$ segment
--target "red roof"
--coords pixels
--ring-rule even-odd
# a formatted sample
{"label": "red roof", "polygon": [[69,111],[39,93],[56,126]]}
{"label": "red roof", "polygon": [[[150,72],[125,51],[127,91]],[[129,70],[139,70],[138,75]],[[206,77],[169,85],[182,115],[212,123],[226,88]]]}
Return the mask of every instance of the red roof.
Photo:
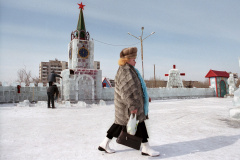
{"label": "red roof", "polygon": [[229,73],[225,72],[227,71],[222,71],[210,70],[205,77],[205,78],[214,77],[225,77],[229,78]]}

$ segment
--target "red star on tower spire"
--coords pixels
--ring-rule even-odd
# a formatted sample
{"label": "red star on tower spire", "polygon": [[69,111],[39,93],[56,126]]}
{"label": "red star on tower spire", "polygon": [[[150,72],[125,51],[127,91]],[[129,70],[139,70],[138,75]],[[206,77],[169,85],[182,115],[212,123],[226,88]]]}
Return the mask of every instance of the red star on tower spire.
{"label": "red star on tower spire", "polygon": [[82,4],[82,1],[81,4],[77,4],[79,5],[79,10],[80,8],[84,10],[84,6],[86,6]]}

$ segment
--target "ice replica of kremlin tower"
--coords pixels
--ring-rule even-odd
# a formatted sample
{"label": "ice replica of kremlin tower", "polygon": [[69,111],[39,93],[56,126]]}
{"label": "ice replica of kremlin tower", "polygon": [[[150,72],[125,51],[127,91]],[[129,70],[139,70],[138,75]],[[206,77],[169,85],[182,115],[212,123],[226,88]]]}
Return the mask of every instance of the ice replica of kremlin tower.
{"label": "ice replica of kremlin tower", "polygon": [[61,83],[62,99],[66,101],[92,100],[101,99],[102,85],[101,81],[102,79],[102,71],[94,68],[94,41],[90,39],[90,34],[86,30],[83,13],[84,5],[81,3],[79,6],[80,11],[78,20],[77,29],[71,33],[71,40],[68,46],[68,69],[63,70],[61,73],[62,79]]}

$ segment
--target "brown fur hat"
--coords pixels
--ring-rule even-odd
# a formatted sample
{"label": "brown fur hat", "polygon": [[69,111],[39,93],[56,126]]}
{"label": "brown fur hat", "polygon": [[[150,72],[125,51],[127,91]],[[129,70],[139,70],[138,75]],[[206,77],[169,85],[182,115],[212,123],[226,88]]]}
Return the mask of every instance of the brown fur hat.
{"label": "brown fur hat", "polygon": [[137,48],[135,47],[131,47],[127,48],[124,48],[120,53],[120,58],[128,58],[129,59],[138,57],[137,56]]}

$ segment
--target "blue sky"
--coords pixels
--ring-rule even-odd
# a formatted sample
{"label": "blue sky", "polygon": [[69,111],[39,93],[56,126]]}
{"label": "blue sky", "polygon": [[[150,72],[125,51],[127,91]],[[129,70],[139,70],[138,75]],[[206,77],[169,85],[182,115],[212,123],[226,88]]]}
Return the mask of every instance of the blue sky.
{"label": "blue sky", "polygon": [[[11,82],[17,80],[17,71],[22,68],[26,67],[35,76],[39,76],[39,62],[57,59],[63,61],[68,61],[68,47],[71,32],[75,30],[77,26],[79,11],[77,3],[82,3],[85,5],[84,10],[84,14],[86,29],[90,34],[91,38],[95,39],[94,59],[101,62],[102,75],[113,79],[118,68],[119,52],[124,48],[132,46],[138,47],[137,67],[141,72],[141,48],[140,41],[133,37],[127,34],[129,32],[137,37],[141,35],[141,27],[145,27],[143,37],[147,36],[153,31],[156,33],[143,41],[144,67],[145,80],[153,76],[154,63],[156,66],[156,76],[167,81],[167,77],[164,76],[172,67],[174,63],[181,72],[187,75],[182,79],[189,80],[193,80],[204,81],[206,75],[210,69],[236,73],[240,73],[238,58],[240,54],[240,0],[150,0],[146,1],[140,0],[119,1],[107,0],[98,1],[96,0],[48,0],[50,1],[37,0],[33,1],[29,0],[0,0],[0,81],[6,81]],[[98,41],[113,44],[107,45]]]}

